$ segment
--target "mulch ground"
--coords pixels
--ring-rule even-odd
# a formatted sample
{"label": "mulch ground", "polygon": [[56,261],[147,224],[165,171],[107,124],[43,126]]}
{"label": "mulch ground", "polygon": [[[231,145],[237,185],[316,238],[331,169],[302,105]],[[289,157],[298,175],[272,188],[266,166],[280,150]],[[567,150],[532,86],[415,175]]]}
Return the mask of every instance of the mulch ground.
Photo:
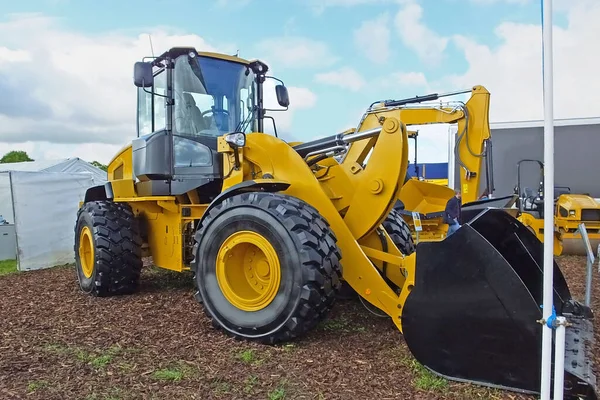
{"label": "mulch ground", "polygon": [[[264,346],[233,340],[213,329],[192,296],[193,289],[188,275],[150,269],[143,273],[141,291],[135,295],[104,299],[91,298],[80,293],[72,267],[61,267],[48,270],[0,276],[0,398],[47,399],[367,399],[523,399],[529,397],[439,379],[426,371],[412,358],[400,334],[389,320],[372,315],[358,300],[340,300],[330,318],[307,336],[288,345]],[[576,298],[583,299],[586,260],[581,257],[562,257],[559,261]],[[599,279],[594,280],[594,308],[598,308]],[[596,351],[596,364],[600,352]]]}

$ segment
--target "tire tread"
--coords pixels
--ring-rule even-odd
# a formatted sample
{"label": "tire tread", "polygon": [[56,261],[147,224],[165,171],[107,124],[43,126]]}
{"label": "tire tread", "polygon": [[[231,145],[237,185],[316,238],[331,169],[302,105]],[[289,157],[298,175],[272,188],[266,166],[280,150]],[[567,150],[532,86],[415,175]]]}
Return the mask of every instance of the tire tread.
{"label": "tire tread", "polygon": [[398,248],[402,254],[407,255],[412,254],[416,249],[416,247],[409,226],[399,213],[393,209],[383,223],[384,228],[394,243]]}
{"label": "tire tread", "polygon": [[[262,343],[273,344],[290,340],[300,336],[312,329],[325,318],[335,304],[336,294],[341,285],[341,253],[334,233],[329,229],[329,225],[316,209],[297,198],[278,193],[244,193],[225,200],[211,209],[199,228],[195,236],[194,257],[192,264],[195,270],[198,251],[203,234],[213,221],[223,210],[239,206],[257,207],[269,213],[280,221],[287,230],[299,249],[298,255],[300,259],[299,267],[303,268],[303,284],[299,303],[281,329],[269,335],[256,339]],[[243,336],[222,328],[206,307],[206,302],[202,301],[204,313],[211,321],[214,327],[238,339],[248,339]]]}
{"label": "tire tread", "polygon": [[[143,264],[141,254],[142,242],[139,225],[129,205],[125,203],[118,203],[110,201],[93,201],[85,204],[78,211],[78,221],[82,214],[87,213],[92,221],[92,228],[95,244],[95,263],[96,273],[95,280],[92,284],[91,294],[100,297],[133,293],[137,289]],[[77,224],[75,235],[78,235]],[[75,245],[76,256],[78,251]]]}

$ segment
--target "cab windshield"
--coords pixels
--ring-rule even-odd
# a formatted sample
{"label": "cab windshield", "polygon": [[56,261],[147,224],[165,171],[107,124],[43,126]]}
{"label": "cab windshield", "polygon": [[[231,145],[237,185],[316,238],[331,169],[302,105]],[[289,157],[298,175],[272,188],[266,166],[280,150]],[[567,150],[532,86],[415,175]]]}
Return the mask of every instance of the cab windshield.
{"label": "cab windshield", "polygon": [[176,59],[174,75],[174,128],[177,135],[195,137],[214,137],[235,131],[239,131],[247,133],[255,129],[256,114],[253,112],[255,95],[254,74],[246,65],[235,62],[201,56],[191,57],[184,55]]}

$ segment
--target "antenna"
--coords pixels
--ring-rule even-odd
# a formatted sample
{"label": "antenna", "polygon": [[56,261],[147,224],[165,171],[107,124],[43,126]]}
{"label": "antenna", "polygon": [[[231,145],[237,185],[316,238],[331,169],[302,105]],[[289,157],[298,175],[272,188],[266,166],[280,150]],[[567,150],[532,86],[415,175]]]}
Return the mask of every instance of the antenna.
{"label": "antenna", "polygon": [[155,57],[154,54],[153,46],[151,36],[149,33],[148,35],[151,49],[152,57]]}

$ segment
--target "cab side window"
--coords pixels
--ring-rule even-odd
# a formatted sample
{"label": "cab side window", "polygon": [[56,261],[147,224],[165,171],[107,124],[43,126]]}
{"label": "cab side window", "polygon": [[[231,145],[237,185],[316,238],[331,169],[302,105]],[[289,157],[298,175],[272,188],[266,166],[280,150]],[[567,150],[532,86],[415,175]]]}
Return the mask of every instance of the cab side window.
{"label": "cab side window", "polygon": [[166,100],[165,96],[167,91],[166,76],[165,70],[154,76],[154,86],[151,88],[138,88],[138,136],[142,136],[166,128]]}

